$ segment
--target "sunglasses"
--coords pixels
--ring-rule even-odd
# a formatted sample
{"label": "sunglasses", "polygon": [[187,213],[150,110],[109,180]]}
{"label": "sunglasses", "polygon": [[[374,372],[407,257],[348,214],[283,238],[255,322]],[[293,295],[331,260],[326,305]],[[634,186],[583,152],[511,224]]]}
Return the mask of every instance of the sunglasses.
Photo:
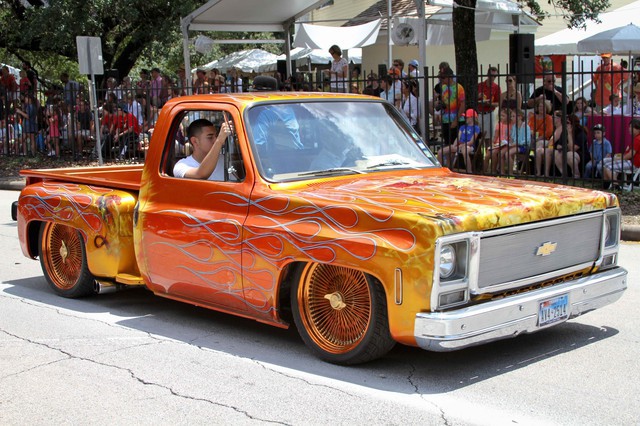
{"label": "sunglasses", "polygon": [[508,79],[505,81],[509,82],[513,82],[515,80],[513,79]]}

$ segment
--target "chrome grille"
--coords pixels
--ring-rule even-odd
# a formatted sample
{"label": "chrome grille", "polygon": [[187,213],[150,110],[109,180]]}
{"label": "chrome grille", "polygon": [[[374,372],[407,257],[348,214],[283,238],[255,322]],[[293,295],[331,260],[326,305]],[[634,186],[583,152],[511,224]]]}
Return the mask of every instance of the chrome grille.
{"label": "chrome grille", "polygon": [[[491,291],[491,287],[516,287],[525,280],[529,284],[532,278],[558,271],[563,271],[596,261],[599,258],[603,215],[588,215],[578,220],[556,222],[547,224],[541,223],[539,227],[520,229],[514,227],[512,232],[499,233],[495,235],[489,233],[481,238],[477,287],[481,291]],[[552,253],[543,256],[544,249],[556,243],[555,249]],[[506,285],[513,282],[512,286]]]}

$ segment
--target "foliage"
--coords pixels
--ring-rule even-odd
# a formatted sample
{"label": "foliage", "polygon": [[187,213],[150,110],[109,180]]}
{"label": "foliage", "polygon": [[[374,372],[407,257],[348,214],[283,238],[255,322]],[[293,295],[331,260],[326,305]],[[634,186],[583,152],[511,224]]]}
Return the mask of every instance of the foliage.
{"label": "foliage", "polygon": [[[170,45],[181,38],[179,31],[179,19],[203,4],[204,0],[186,0],[179,2],[169,2],[165,0],[50,0],[47,7],[33,7],[25,8],[22,0],[0,2],[0,47],[19,59],[27,59],[34,56],[55,56],[50,52],[56,52],[62,58],[73,62],[77,59],[76,36],[80,35],[102,37],[102,50],[105,69],[117,69],[126,75],[138,60],[148,51],[148,47],[155,43],[159,45]],[[71,68],[68,64],[58,66],[55,75],[40,75],[56,80],[61,71]],[[72,78],[77,74],[77,64],[74,71]]]}
{"label": "foliage", "polygon": [[[561,13],[569,28],[584,28],[587,20],[593,20],[597,21],[598,15],[610,6],[609,0],[547,0],[549,4],[552,4],[557,11]],[[536,0],[520,0],[520,2],[532,15],[537,16],[539,20],[543,20],[547,16]]]}
{"label": "foliage", "polygon": [[[5,62],[19,67],[23,60],[29,60],[43,79],[58,83],[61,72],[67,72],[73,80],[82,81],[77,64],[76,35],[101,37],[104,69],[117,69],[121,77],[129,74],[137,76],[141,68],[158,67],[170,75],[175,74],[183,59],[182,35],[180,31],[180,19],[204,4],[207,0],[185,0],[178,2],[163,0],[52,0],[45,2],[38,0],[28,0],[35,7],[25,7],[27,0],[0,0],[0,54]],[[203,55],[191,50],[192,64],[204,64],[240,49],[257,47],[275,53],[281,53],[281,46],[277,44],[256,45],[248,40],[252,39],[271,39],[282,36],[267,33],[211,33],[207,35],[214,39],[235,39],[248,41],[246,45],[230,44],[216,44],[210,53]]]}

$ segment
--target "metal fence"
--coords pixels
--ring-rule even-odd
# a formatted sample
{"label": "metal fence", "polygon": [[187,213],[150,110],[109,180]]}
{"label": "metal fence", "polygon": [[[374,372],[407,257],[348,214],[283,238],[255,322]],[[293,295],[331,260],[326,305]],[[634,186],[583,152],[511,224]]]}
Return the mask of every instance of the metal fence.
{"label": "metal fence", "polygon": [[[465,173],[553,181],[579,186],[606,187],[611,185],[632,186],[639,173],[636,167],[619,169],[619,158],[629,146],[635,156],[629,124],[640,117],[640,90],[640,72],[586,70],[528,75],[514,75],[497,68],[480,68],[480,76],[460,73],[447,80],[440,70],[423,68],[419,77],[390,72],[381,66],[378,72],[353,69],[350,78],[342,82],[331,82],[321,71],[298,73],[281,83],[282,90],[303,91],[336,91],[367,94],[385,98],[403,112],[416,130],[425,129],[423,138],[445,166]],[[217,78],[194,82],[193,88],[173,83],[158,88],[145,81],[125,88],[111,83],[96,93],[100,124],[96,127],[92,119],[87,88],[73,82],[32,92],[0,92],[0,156],[51,156],[80,159],[97,158],[96,143],[98,131],[102,144],[102,156],[107,162],[143,161],[160,108],[169,98],[195,93],[236,92],[247,90],[251,79],[245,77],[241,83]],[[474,110],[481,135],[468,144],[461,144],[459,131],[466,119],[460,113],[470,108]],[[593,142],[599,125],[611,146],[610,153],[606,143]],[[606,83],[619,83],[622,90],[610,90]],[[618,94],[620,101],[610,101],[608,96]],[[612,158],[601,162],[601,158],[608,155]]]}

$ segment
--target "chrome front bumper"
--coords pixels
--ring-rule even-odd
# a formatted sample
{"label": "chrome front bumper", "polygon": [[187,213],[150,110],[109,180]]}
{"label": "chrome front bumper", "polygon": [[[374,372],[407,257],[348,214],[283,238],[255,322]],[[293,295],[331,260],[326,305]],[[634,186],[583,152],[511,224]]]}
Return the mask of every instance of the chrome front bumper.
{"label": "chrome front bumper", "polygon": [[440,352],[452,351],[497,340],[514,337],[521,333],[531,333],[565,321],[560,321],[542,328],[538,326],[538,313],[540,302],[567,293],[569,306],[569,319],[610,304],[619,299],[627,287],[626,281],[627,271],[623,268],[618,267],[554,286],[504,298],[452,311],[416,314],[414,333],[418,346],[424,349]]}

